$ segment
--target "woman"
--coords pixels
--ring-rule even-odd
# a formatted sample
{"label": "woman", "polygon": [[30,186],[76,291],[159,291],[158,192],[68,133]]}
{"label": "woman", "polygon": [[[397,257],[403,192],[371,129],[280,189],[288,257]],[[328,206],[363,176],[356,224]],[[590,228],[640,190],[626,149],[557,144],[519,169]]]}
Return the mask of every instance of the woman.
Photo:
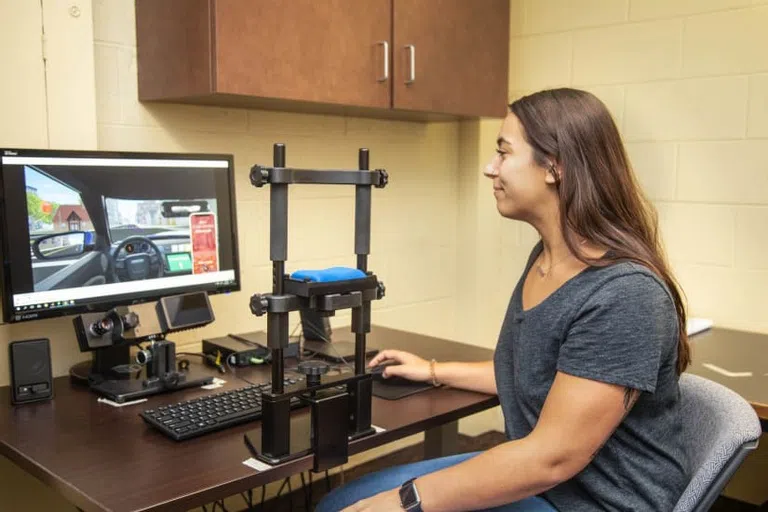
{"label": "woman", "polygon": [[371,362],[371,366],[390,360],[400,364],[386,368],[384,376],[400,376],[419,381],[435,380],[448,386],[498,394],[504,416],[508,442],[487,451],[419,462],[370,475],[328,494],[317,510],[422,510],[426,512],[489,509],[508,511],[672,511],[689,478],[682,440],[678,378],[690,362],[683,300],[660,247],[655,213],[643,197],[630,168],[618,130],[605,106],[589,92],[560,88],[526,96],[512,103],[497,140],[497,155],[486,169],[501,216],[530,223],[541,236],[515,289],[502,326],[493,361],[485,363],[434,363],[404,352],[384,350]]}

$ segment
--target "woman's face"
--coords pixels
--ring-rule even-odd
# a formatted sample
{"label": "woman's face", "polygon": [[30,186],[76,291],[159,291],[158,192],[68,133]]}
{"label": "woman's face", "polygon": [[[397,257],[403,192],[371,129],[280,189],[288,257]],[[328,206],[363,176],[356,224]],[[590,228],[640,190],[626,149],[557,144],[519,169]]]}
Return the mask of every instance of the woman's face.
{"label": "woman's face", "polygon": [[557,203],[554,185],[556,180],[551,172],[534,161],[534,151],[525,139],[522,125],[514,114],[509,113],[503,123],[497,141],[496,154],[483,173],[493,181],[493,191],[499,213],[504,217],[520,220],[527,220],[540,215]]}

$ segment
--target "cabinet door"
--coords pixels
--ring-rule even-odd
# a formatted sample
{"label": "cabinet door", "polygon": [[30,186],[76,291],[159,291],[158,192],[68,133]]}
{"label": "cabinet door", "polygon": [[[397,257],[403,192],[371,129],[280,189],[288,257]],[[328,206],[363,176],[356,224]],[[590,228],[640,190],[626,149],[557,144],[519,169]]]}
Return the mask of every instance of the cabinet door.
{"label": "cabinet door", "polygon": [[391,61],[387,52],[391,52],[391,0],[245,0],[215,0],[214,14],[215,40],[214,57],[215,65],[214,90],[218,93],[325,103],[388,108],[391,103]]}
{"label": "cabinet door", "polygon": [[509,0],[393,0],[394,62],[393,106],[397,109],[475,116],[502,117],[506,114],[509,47]]}

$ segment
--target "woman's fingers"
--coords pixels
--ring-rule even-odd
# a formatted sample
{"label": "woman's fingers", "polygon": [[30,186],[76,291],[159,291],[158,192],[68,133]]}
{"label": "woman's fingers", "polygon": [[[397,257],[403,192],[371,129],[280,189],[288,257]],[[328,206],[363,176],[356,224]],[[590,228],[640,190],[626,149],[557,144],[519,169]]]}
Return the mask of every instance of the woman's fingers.
{"label": "woman's fingers", "polygon": [[368,366],[371,367],[375,366],[389,360],[394,360],[398,362],[402,362],[400,356],[401,352],[394,350],[383,350],[376,355],[371,361]]}

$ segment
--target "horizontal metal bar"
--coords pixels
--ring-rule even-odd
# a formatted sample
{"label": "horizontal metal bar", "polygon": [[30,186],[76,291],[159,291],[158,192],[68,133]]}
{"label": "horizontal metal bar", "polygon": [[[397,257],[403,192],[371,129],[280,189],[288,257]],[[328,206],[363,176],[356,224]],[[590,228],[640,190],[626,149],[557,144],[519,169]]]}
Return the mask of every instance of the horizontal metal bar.
{"label": "horizontal metal bar", "polygon": [[369,171],[363,170],[318,170],[283,168],[264,168],[269,173],[269,182],[272,184],[327,184],[385,186],[387,180],[385,172],[378,170]]}

